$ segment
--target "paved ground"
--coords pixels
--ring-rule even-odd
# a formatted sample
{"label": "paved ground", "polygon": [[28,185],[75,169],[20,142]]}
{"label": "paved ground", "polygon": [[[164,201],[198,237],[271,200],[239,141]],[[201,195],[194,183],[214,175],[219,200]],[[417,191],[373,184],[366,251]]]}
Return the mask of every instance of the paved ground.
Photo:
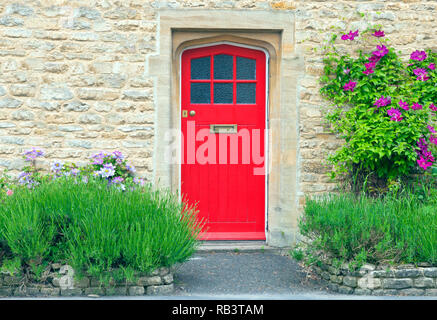
{"label": "paved ground", "polygon": [[[175,273],[175,293],[170,296],[126,296],[86,297],[25,298],[20,299],[65,300],[77,299],[82,300],[96,299],[107,300],[189,300],[193,299],[206,300],[230,300],[234,299],[241,300],[255,300],[259,299],[270,300],[324,300],[329,299],[356,300],[360,299],[377,300],[437,300],[437,297],[406,297],[372,296],[341,295],[328,291],[326,281],[314,279],[308,274],[293,260],[288,257],[271,251],[259,252],[216,252],[200,252],[195,255],[187,262],[179,266]],[[0,300],[14,300],[18,297],[7,297]]]}
{"label": "paved ground", "polygon": [[198,253],[187,262],[179,266],[175,274],[175,295],[181,296],[218,295],[259,295],[266,296],[289,295],[304,295],[308,294],[329,295],[324,281],[311,280],[298,264],[287,256],[280,255],[266,250],[265,252],[212,252]]}

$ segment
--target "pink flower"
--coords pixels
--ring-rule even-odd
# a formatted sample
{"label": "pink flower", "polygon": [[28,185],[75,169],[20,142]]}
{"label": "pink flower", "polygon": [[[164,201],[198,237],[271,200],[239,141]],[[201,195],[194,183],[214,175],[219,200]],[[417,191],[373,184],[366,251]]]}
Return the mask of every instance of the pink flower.
{"label": "pink flower", "polygon": [[386,97],[382,96],[380,98],[375,101],[374,105],[378,107],[378,108],[381,107],[389,105],[391,103],[391,99],[389,97],[385,98]]}
{"label": "pink flower", "polygon": [[384,31],[378,30],[379,31],[375,31],[372,35],[376,37],[383,37],[385,36]]}
{"label": "pink flower", "polygon": [[367,69],[375,68],[376,64],[375,62],[368,62],[370,63],[366,63],[364,64]]}
{"label": "pink flower", "polygon": [[436,145],[437,145],[437,135],[430,135],[429,139],[430,143],[432,143]]}
{"label": "pink flower", "polygon": [[341,36],[341,39],[344,40],[350,40],[349,35],[345,34]]}
{"label": "pink flower", "polygon": [[357,29],[355,32],[350,31],[349,34],[345,34],[341,36],[341,39],[344,40],[355,40],[353,39],[359,35],[359,33]]}
{"label": "pink flower", "polygon": [[433,111],[437,111],[437,106],[432,103],[429,105],[429,108]]}
{"label": "pink flower", "polygon": [[403,109],[407,111],[408,109],[409,111],[409,107],[408,103],[402,101],[402,98],[399,102],[399,106]]}
{"label": "pink flower", "polygon": [[381,58],[381,57],[373,55],[374,56],[369,57],[369,61],[371,62],[375,62],[375,63],[379,61]]}
{"label": "pink flower", "polygon": [[419,110],[423,108],[423,106],[417,103],[415,103],[410,107],[414,110]]}
{"label": "pink flower", "polygon": [[390,120],[393,121],[399,122],[400,121],[403,119],[401,115],[402,115],[401,111],[397,109],[393,108],[387,110],[387,114],[391,117]]}
{"label": "pink flower", "polygon": [[425,81],[429,79],[426,69],[422,68],[416,68],[418,69],[414,69],[413,72],[417,76],[417,80]]}
{"label": "pink flower", "polygon": [[381,58],[387,54],[388,54],[389,51],[385,45],[384,45],[379,46],[378,44],[377,49],[377,50],[372,52],[372,53],[374,56],[379,57]]}
{"label": "pink flower", "polygon": [[374,69],[376,65],[376,62],[371,62],[363,64],[365,65],[366,69],[366,70],[362,72],[367,75],[373,73],[374,73]]}
{"label": "pink flower", "polygon": [[9,196],[12,196],[14,192],[12,191],[14,190],[8,189],[6,193],[8,197]]}
{"label": "pink flower", "polygon": [[432,162],[428,161],[429,160],[422,157],[419,157],[421,158],[417,160],[417,162],[420,167],[425,170],[432,165]]}
{"label": "pink flower", "polygon": [[423,74],[419,76],[418,75],[417,80],[423,81],[425,81],[429,80],[429,78],[427,74]]}
{"label": "pink flower", "polygon": [[350,30],[349,35],[350,40],[355,40],[353,39],[359,35],[359,31],[357,30],[354,32],[351,31]]}
{"label": "pink flower", "polygon": [[343,86],[343,90],[345,91],[349,91],[353,92],[355,87],[356,87],[357,82],[349,81],[348,83]]}
{"label": "pink flower", "polygon": [[436,133],[436,132],[433,126],[429,125],[427,127],[430,132],[432,133]]}
{"label": "pink flower", "polygon": [[431,70],[435,70],[436,69],[436,65],[433,63],[432,63],[428,65],[428,68]]}
{"label": "pink flower", "polygon": [[425,51],[421,51],[417,50],[410,54],[410,60],[422,61],[426,59],[427,57],[427,55]]}
{"label": "pink flower", "polygon": [[416,68],[418,69],[414,69],[413,72],[415,75],[419,75],[424,73],[428,73],[427,72],[424,68]]}
{"label": "pink flower", "polygon": [[350,72],[350,70],[351,69],[348,68],[344,69],[344,73],[347,74],[351,73]]}

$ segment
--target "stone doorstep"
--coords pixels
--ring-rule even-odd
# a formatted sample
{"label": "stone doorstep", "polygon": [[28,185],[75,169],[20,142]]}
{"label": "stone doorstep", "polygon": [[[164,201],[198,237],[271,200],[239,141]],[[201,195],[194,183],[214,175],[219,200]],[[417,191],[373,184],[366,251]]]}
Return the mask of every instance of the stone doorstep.
{"label": "stone doorstep", "polygon": [[197,251],[197,253],[205,253],[217,251],[222,252],[268,252],[281,253],[290,249],[291,248],[282,248],[269,246],[265,241],[240,241],[225,240],[221,241],[202,241],[202,242]]}

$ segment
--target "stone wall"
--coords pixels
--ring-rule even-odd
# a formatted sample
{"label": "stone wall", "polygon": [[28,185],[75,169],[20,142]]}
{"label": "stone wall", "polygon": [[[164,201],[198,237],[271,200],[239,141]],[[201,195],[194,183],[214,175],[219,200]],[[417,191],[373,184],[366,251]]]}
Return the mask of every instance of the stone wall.
{"label": "stone wall", "polygon": [[36,282],[28,279],[30,277],[6,274],[0,274],[0,296],[65,296],[114,295],[121,296],[128,295],[132,296],[143,295],[167,295],[173,293],[174,288],[173,283],[173,271],[168,268],[161,268],[149,274],[139,274],[136,281],[120,281],[116,282],[112,281],[108,284],[102,283],[96,278],[90,276],[76,277],[72,268],[68,265],[52,264],[48,272],[43,273],[41,281]]}
{"label": "stone wall", "polygon": [[329,282],[329,288],[334,291],[344,294],[371,295],[392,295],[415,296],[437,296],[437,267],[432,267],[428,264],[424,263],[417,266],[413,265],[400,265],[395,267],[387,266],[378,266],[367,264],[363,265],[358,271],[351,272],[347,264],[338,267],[334,266],[331,260],[327,259],[319,266],[313,266],[312,269],[321,277]]}
{"label": "stone wall", "polygon": [[128,156],[140,175],[153,178],[154,131],[156,103],[155,80],[148,75],[148,57],[157,53],[159,8],[239,9],[275,11],[281,10],[295,16],[296,51],[303,57],[305,73],[301,78],[296,99],[300,122],[299,147],[296,151],[299,167],[300,199],[303,204],[303,194],[325,192],[334,188],[325,174],[327,169],[323,162],[327,153],[337,148],[339,143],[322,122],[321,108],[324,104],[318,92],[317,79],[322,69],[320,50],[314,51],[332,30],[332,26],[348,30],[363,29],[365,24],[356,11],[367,13],[371,21],[383,24],[386,34],[397,48],[407,53],[415,49],[436,48],[437,3],[433,0],[351,1],[261,1],[249,0],[209,1],[95,0],[3,0],[0,4],[0,168],[9,168],[14,175],[25,165],[19,157],[23,150],[36,145],[45,149],[47,161],[58,160],[82,163],[95,151],[119,149]]}

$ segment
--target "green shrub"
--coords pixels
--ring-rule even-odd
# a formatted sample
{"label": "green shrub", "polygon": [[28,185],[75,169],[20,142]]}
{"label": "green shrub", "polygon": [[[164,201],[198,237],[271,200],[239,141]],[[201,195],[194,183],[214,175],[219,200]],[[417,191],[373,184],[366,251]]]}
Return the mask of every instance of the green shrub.
{"label": "green shrub", "polygon": [[437,197],[435,189],[428,194],[430,198],[420,199],[415,193],[406,193],[394,196],[387,196],[383,198],[370,198],[363,195],[358,196],[350,194],[327,195],[317,199],[307,199],[304,215],[299,224],[301,233],[312,240],[309,245],[307,254],[314,255],[318,250],[327,253],[343,262],[350,261],[359,266],[366,262],[373,263],[411,263],[426,262],[437,265],[437,213],[436,209]]}
{"label": "green shrub", "polygon": [[88,273],[97,276],[101,276],[113,270],[122,270],[124,277],[138,271],[147,272],[163,266],[169,266],[186,260],[196,251],[197,237],[202,225],[196,220],[196,211],[192,208],[185,208],[175,195],[165,191],[155,190],[149,185],[126,184],[126,191],[109,185],[105,180],[90,178],[84,181],[77,177],[60,177],[60,178],[40,183],[36,189],[18,188],[13,195],[5,198],[0,209],[0,239],[3,239],[8,252],[4,258],[19,257],[23,264],[31,266],[33,270],[41,270],[36,267],[53,262],[63,262],[71,264],[79,274]]}

